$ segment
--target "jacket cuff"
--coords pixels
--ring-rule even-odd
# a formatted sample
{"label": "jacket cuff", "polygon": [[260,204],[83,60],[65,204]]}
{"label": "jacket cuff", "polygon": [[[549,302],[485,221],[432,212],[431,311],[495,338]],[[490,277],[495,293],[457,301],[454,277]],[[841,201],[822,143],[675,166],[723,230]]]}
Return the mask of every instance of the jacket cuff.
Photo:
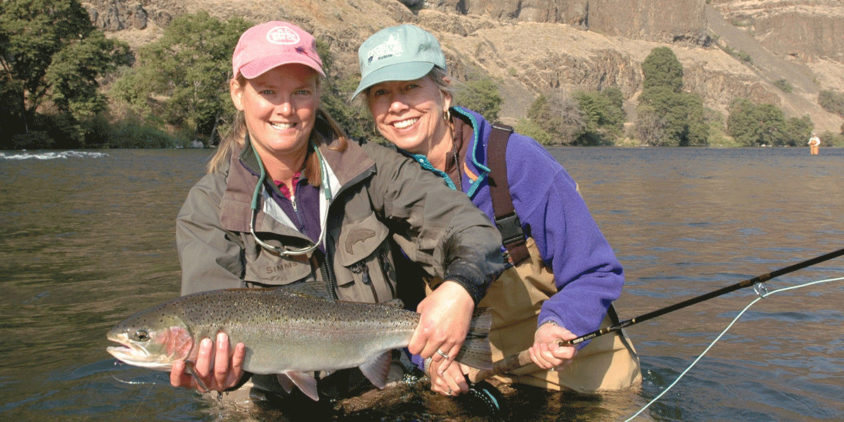
{"label": "jacket cuff", "polygon": [[452,281],[457,283],[463,287],[468,292],[476,307],[480,301],[481,301],[487,290],[487,285],[474,281],[470,278],[458,273],[451,272],[445,275],[443,279],[445,281]]}
{"label": "jacket cuff", "polygon": [[[568,329],[562,321],[562,320],[555,315],[551,313],[543,317],[541,313],[537,325],[537,329],[544,324],[549,323]],[[591,342],[591,339],[582,342],[575,345],[575,350],[579,351],[580,350]],[[572,333],[576,335],[576,333]]]}

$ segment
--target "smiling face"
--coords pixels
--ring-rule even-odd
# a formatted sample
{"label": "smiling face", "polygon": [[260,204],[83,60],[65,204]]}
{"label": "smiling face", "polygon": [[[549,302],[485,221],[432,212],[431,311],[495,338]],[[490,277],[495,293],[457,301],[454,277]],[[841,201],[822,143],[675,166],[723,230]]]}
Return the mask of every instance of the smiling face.
{"label": "smiling face", "polygon": [[244,113],[245,121],[253,145],[265,161],[268,154],[277,157],[281,157],[304,151],[315,123],[316,113],[319,103],[319,81],[317,72],[310,67],[299,64],[289,64],[274,68],[253,79],[233,79],[230,83],[230,93],[236,109]]}
{"label": "smiling face", "polygon": [[384,137],[400,148],[412,153],[430,155],[438,146],[446,144],[450,150],[449,123],[441,116],[450,107],[452,98],[445,92],[428,76],[412,81],[388,81],[372,86],[366,93],[366,99],[377,128]]}

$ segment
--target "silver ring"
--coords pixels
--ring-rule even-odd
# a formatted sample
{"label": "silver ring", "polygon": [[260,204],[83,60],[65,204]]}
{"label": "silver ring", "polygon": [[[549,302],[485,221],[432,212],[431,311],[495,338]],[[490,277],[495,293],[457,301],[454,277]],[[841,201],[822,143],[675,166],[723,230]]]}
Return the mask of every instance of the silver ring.
{"label": "silver ring", "polygon": [[452,395],[452,391],[449,387],[449,389],[447,393],[448,396],[451,396]]}
{"label": "silver ring", "polygon": [[450,359],[448,355],[440,350],[438,348],[436,352],[436,353],[441,356],[447,360]]}

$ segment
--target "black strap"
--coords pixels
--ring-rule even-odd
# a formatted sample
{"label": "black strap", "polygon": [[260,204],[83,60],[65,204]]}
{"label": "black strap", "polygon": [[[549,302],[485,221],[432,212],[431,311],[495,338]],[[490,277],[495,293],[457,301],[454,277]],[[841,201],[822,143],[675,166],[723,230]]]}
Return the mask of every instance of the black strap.
{"label": "black strap", "polygon": [[504,125],[494,124],[489,138],[487,156],[490,169],[489,184],[496,225],[502,236],[503,243],[508,253],[510,261],[514,266],[530,256],[525,244],[526,240],[519,219],[515,212],[512,202],[507,178],[506,155],[507,143],[514,128]]}

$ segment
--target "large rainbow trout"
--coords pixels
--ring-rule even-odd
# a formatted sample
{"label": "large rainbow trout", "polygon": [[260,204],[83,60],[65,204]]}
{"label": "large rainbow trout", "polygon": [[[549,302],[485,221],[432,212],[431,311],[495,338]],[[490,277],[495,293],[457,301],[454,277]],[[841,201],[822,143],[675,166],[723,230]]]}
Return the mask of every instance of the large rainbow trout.
{"label": "large rainbow trout", "polygon": [[[108,331],[107,338],[121,346],[108,347],[107,351],[119,360],[131,365],[166,371],[178,360],[195,361],[200,340],[207,337],[214,338],[220,330],[228,335],[232,345],[241,342],[247,346],[243,370],[255,374],[279,374],[279,383],[288,390],[295,385],[313,400],[318,400],[313,372],[358,367],[375,386],[383,389],[390,364],[390,350],[406,347],[419,321],[419,313],[402,309],[398,304],[374,304],[333,301],[280,289],[227,289],[202,292],[181,297],[134,314]],[[466,340],[457,361],[481,369],[491,369],[489,342],[486,338],[491,320],[487,312],[475,317]]]}

